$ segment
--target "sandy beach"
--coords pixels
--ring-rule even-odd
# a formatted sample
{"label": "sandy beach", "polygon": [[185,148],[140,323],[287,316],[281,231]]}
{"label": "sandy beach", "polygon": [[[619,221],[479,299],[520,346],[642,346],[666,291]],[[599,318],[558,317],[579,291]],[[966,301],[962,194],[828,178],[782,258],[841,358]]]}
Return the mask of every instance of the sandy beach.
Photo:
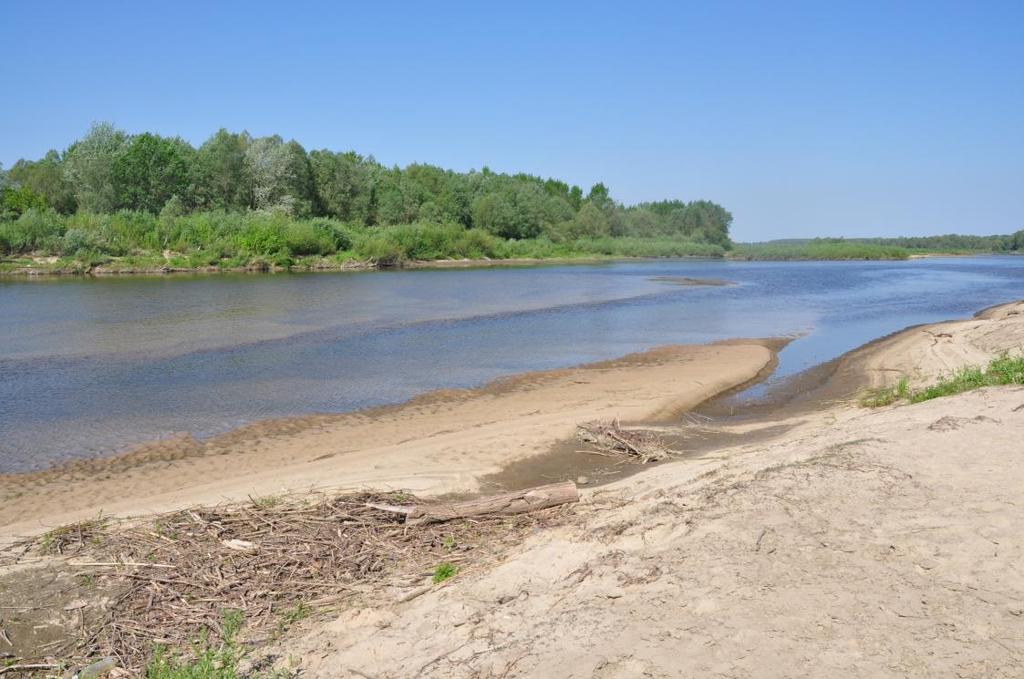
{"label": "sandy beach", "polygon": [[0,537],[35,534],[67,522],[99,515],[131,515],[164,511],[184,506],[244,500],[248,497],[316,489],[403,489],[425,494],[481,491],[481,479],[517,461],[545,452],[558,441],[572,436],[578,423],[618,417],[625,421],[657,419],[686,410],[719,393],[752,379],[772,364],[776,342],[750,340],[703,346],[667,347],[573,369],[534,373],[501,380],[479,389],[432,392],[403,405],[341,415],[328,415],[261,422],[201,443],[187,436],[155,443],[114,458],[76,462],[41,473],[0,477]]}
{"label": "sandy beach", "polygon": [[[1018,677],[1024,664],[1024,550],[1018,531],[1024,519],[1024,387],[991,387],[917,404],[868,409],[858,401],[863,392],[907,378],[916,389],[964,365],[976,365],[1024,347],[1024,301],[986,309],[970,319],[913,327],[860,348],[818,370],[768,409],[699,418],[683,414],[748,381],[771,370],[779,341],[743,340],[705,346],[668,347],[578,368],[516,376],[473,390],[431,393],[404,405],[359,413],[260,423],[201,444],[190,439],[154,444],[124,456],[1,480],[4,536],[26,535],[98,513],[129,516],[307,490],[404,489],[423,496],[495,490],[496,472],[549,459],[580,422],[613,418],[676,430],[677,435],[714,442],[692,457],[656,465],[598,487],[582,485],[580,502],[543,527],[508,528],[500,544],[466,545],[473,557],[452,580],[433,585],[420,559],[402,576],[353,590],[342,605],[290,627],[288,633],[250,642],[249,663],[313,677],[814,677]],[[64,557],[33,557],[0,574],[19,602],[32,602],[33,588],[77,592]],[[26,635],[35,619],[29,616],[14,631]],[[86,609],[103,611],[102,597]]]}

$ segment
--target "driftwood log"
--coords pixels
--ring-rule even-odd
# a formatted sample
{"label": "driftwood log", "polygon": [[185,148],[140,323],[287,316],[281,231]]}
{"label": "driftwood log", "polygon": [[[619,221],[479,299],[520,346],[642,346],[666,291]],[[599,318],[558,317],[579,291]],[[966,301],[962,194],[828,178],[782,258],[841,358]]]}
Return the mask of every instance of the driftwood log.
{"label": "driftwood log", "polygon": [[405,523],[412,525],[443,522],[463,518],[488,515],[515,515],[579,501],[579,495],[575,483],[567,481],[527,489],[478,498],[460,502],[431,504],[415,506],[402,506],[373,503],[367,503],[367,507],[405,515]]}

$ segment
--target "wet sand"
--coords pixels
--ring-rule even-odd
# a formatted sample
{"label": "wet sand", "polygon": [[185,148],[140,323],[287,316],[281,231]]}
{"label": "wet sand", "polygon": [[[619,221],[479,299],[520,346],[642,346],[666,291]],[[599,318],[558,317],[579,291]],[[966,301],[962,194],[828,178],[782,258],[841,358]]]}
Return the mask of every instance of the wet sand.
{"label": "wet sand", "polygon": [[[424,494],[464,493],[534,485],[567,478],[592,486],[617,481],[649,467],[623,465],[578,453],[572,438],[576,423],[618,417],[626,424],[660,426],[671,445],[693,459],[725,447],[768,441],[784,435],[831,407],[854,400],[867,389],[894,382],[902,375],[921,381],[965,364],[984,362],[988,348],[971,342],[952,342],[944,326],[963,327],[964,321],[908,328],[781,382],[757,401],[737,400],[736,394],[772,373],[776,354],[788,340],[732,340],[711,345],[667,347],[571,369],[531,373],[501,379],[478,389],[433,391],[403,404],[357,412],[262,421],[201,442],[185,434],[143,445],[124,455],[71,462],[37,473],[0,475],[0,537],[37,533],[67,522],[106,513],[134,515],[175,509],[187,505],[238,500],[246,497],[316,489],[401,488]],[[977,324],[1005,319],[1021,312],[1018,304],[986,308],[974,317]]]}
{"label": "wet sand", "polygon": [[152,443],[115,458],[76,461],[39,473],[0,476],[0,537],[38,533],[59,524],[103,514],[134,515],[169,510],[185,506],[312,489],[406,489],[422,494],[472,492],[491,486],[482,480],[509,465],[537,455],[572,435],[578,422],[618,417],[625,421],[659,420],[687,410],[715,395],[754,379],[772,364],[778,343],[764,340],[741,340],[705,346],[672,346],[572,369],[525,374],[496,381],[480,389],[435,391],[402,405],[340,415],[322,415],[260,422],[202,442],[187,436]]}
{"label": "wet sand", "polygon": [[[745,390],[769,377],[775,367],[774,360],[752,379],[716,395],[681,414],[624,423],[632,426],[657,429],[671,449],[682,452],[681,458],[692,460],[725,449],[777,440],[804,423],[819,421],[822,414],[844,406],[854,405],[869,390],[893,384],[903,376],[920,385],[963,366],[983,364],[1006,346],[1024,348],[1024,328],[1004,322],[1024,312],[1024,305],[1015,302],[982,309],[969,320],[957,320],[913,326],[876,339],[837,358],[788,377],[774,385],[758,398],[743,397]],[[558,442],[547,453],[515,462],[484,480],[500,488],[524,488],[557,480],[584,480],[584,485],[599,486],[621,480],[654,466],[671,463],[673,459],[647,466],[617,464],[579,452],[575,440],[569,439]],[[959,338],[954,342],[952,328],[962,332],[966,329],[993,334],[990,339]],[[774,340],[773,349],[779,352],[789,340]],[[998,329],[987,329],[986,324],[994,321]]]}

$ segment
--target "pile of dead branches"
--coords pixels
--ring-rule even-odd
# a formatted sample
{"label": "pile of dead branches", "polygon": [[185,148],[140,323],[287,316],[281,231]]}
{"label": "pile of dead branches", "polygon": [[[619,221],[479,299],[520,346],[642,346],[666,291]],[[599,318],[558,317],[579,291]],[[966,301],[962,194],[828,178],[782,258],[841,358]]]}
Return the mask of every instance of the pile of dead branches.
{"label": "pile of dead branches", "polygon": [[578,425],[576,437],[579,442],[587,444],[592,448],[579,451],[584,453],[623,458],[624,462],[642,464],[663,461],[679,453],[667,447],[662,437],[655,432],[642,429],[623,429],[616,419],[610,423],[594,422]]}
{"label": "pile of dead branches", "polygon": [[58,653],[60,659],[78,662],[112,655],[121,667],[139,671],[157,646],[186,650],[202,632],[217,640],[225,611],[240,611],[252,642],[267,640],[298,612],[341,606],[348,600],[373,595],[378,599],[393,587],[422,587],[439,563],[458,565],[485,562],[538,527],[554,524],[566,513],[563,506],[512,516],[487,515],[411,525],[406,514],[452,505],[416,499],[402,493],[261,498],[242,505],[190,509],[162,515],[141,523],[89,523],[87,530],[69,529],[34,541],[25,551],[62,554],[69,567],[118,584],[103,590],[117,592],[106,607],[105,616]]}

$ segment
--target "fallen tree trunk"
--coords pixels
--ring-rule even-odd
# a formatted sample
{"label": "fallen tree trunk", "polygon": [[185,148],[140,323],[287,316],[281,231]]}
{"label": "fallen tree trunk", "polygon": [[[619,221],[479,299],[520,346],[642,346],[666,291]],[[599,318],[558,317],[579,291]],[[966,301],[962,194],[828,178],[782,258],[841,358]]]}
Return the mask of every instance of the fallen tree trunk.
{"label": "fallen tree trunk", "polygon": [[366,504],[375,509],[406,515],[405,523],[413,525],[443,522],[456,519],[487,515],[512,515],[525,513],[555,506],[577,502],[579,498],[577,487],[572,481],[558,483],[453,503],[441,503],[407,507],[373,503]]}

